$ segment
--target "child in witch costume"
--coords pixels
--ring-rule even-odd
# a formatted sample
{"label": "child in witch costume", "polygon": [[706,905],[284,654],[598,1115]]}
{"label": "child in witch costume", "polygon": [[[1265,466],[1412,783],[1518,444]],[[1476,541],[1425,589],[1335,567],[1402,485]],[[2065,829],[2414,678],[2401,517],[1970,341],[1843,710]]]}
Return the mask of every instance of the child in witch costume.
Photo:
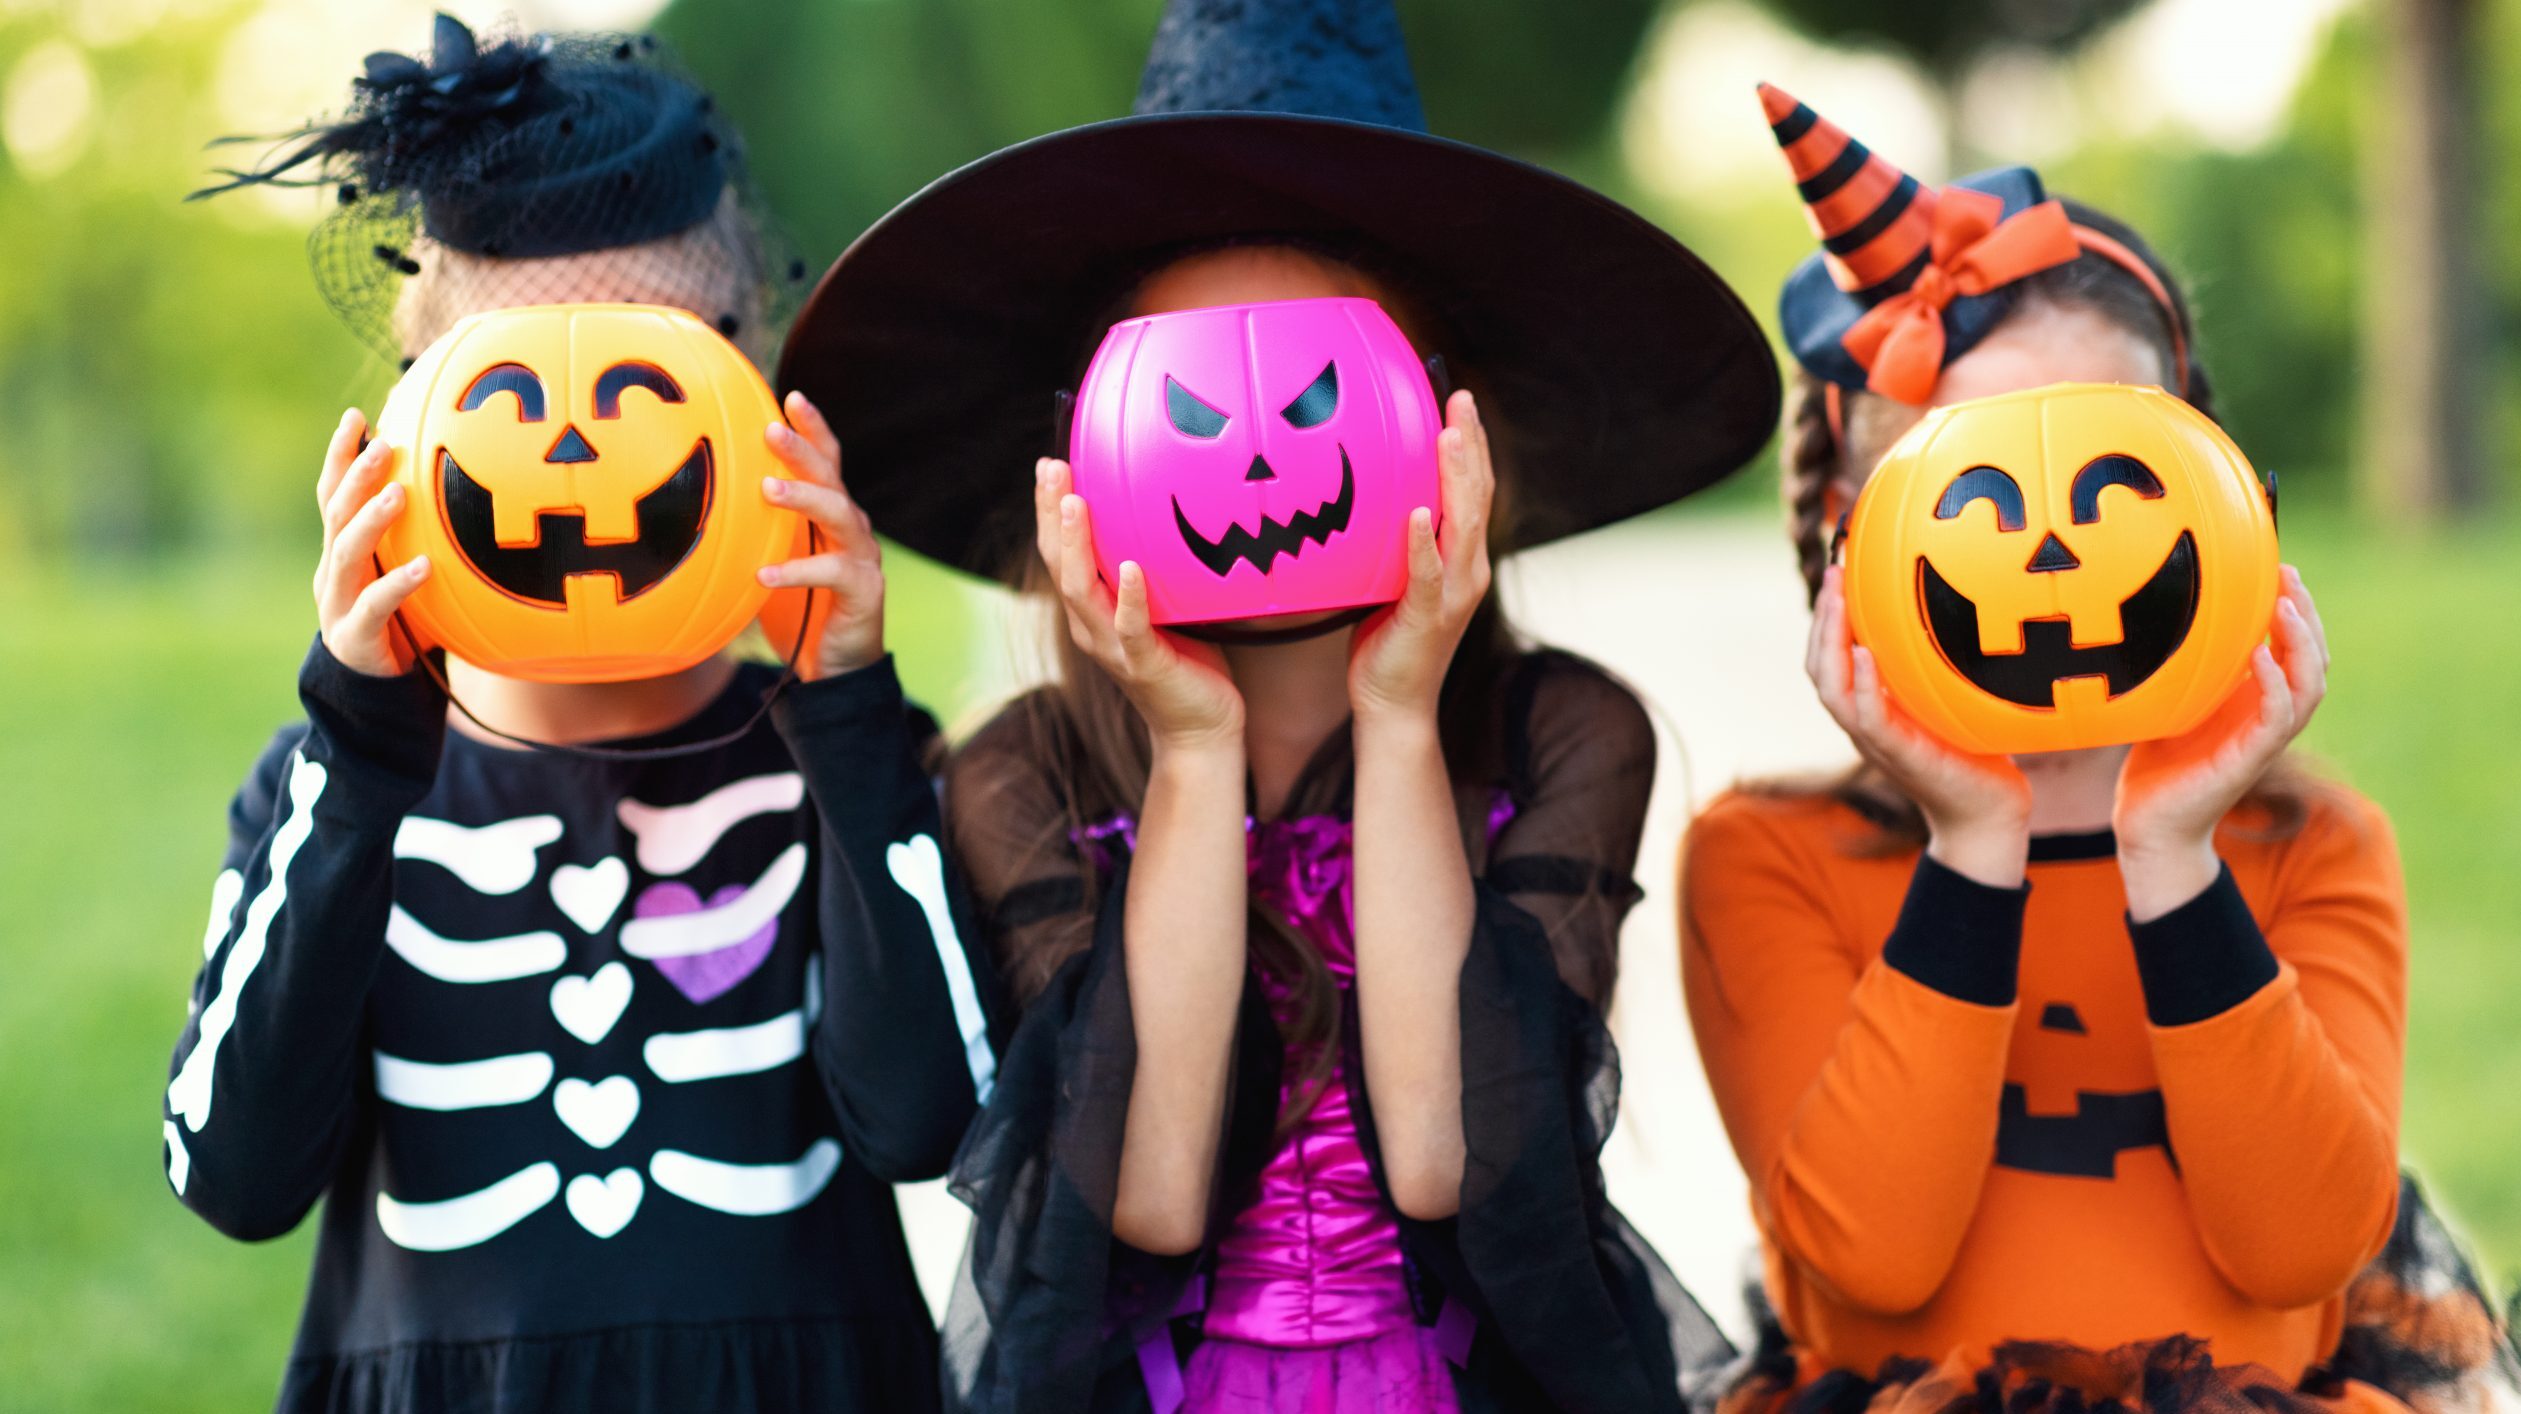
{"label": "child in witch costume", "polygon": [[[763,573],[836,600],[782,694],[780,671],[721,654],[667,678],[568,686],[500,678],[457,660],[415,664],[394,613],[431,566],[374,564],[380,532],[405,506],[356,410],[335,431],[317,488],[326,534],[315,590],[321,631],[299,676],[306,720],[279,733],[234,801],[201,970],[164,1101],[166,1176],[183,1201],[225,1234],[256,1241],[286,1232],[325,1199],[308,1300],[278,1401],[281,1410],[917,1410],[935,1405],[934,1339],[887,1185],[941,1173],[991,1081],[986,964],[974,975],[942,868],[936,800],[921,760],[934,728],[903,696],[882,643],[882,578],[868,524],[840,487],[836,443],[809,403],[794,397],[763,436],[800,479],[774,483],[835,549]],[[373,54],[350,113],[242,181],[337,182],[342,204],[313,242],[326,292],[357,326],[408,356],[463,313],[526,302],[643,301],[681,305],[736,337],[765,336],[786,272],[742,190],[738,137],[645,40],[540,36],[485,45],[442,16],[429,60]]]}
{"label": "child in witch costume", "polygon": [[2283,754],[2323,695],[2329,653],[2309,594],[2291,568],[2241,697],[2188,739],[2015,758],[1970,756],[1927,737],[1885,698],[1868,650],[1852,644],[1829,538],[1877,460],[1929,406],[2064,381],[2158,384],[2212,414],[2187,307],[2171,274],[2124,225],[2046,194],[2029,168],[2002,168],[1936,190],[1919,184],[1790,97],[1763,87],[1767,114],[1826,247],[1789,277],[1780,315],[1800,371],[1786,463],[1793,532],[1816,609],[1807,664],[1822,699],[1865,763],[1826,786],[1756,788],[1722,797],[1692,827],[1680,877],[1685,984],[1694,1029],[1724,1121],[1751,1180],[1775,1322],[1721,1400],[1729,1409],[1898,1408],[2316,1407],[2476,1408],[2500,1343],[2491,1307],[2396,1167],[2407,931],[2389,824],[2369,801],[2307,776]]}
{"label": "child in witch costume", "polygon": [[[835,265],[791,336],[780,379],[831,401],[867,505],[906,544],[964,568],[1056,593],[1059,676],[988,723],[948,768],[948,825],[999,964],[1025,1008],[995,1095],[956,1164],[977,1222],[946,1345],[950,1404],[984,1410],[1646,1410],[1677,1407],[1677,1363],[1722,1351],[1722,1340],[1606,1202],[1597,1159],[1615,1104],[1615,1061],[1603,1027],[1652,771],[1653,737],[1638,701],[1597,667],[1517,642],[1490,591],[1489,558],[1670,502],[1736,469],[1763,445],[1778,392],[1754,323],[1717,276],[1647,222],[1570,181],[1427,133],[1389,4],[1177,2],[1162,17],[1134,115],[1026,142],[943,178],[875,226]],[[1139,567],[1097,576],[1094,519],[1059,459],[1054,403],[1116,318],[1332,295],[1374,298],[1466,385],[1443,408],[1441,500],[1408,523],[1409,588],[1388,611],[1154,630]]]}

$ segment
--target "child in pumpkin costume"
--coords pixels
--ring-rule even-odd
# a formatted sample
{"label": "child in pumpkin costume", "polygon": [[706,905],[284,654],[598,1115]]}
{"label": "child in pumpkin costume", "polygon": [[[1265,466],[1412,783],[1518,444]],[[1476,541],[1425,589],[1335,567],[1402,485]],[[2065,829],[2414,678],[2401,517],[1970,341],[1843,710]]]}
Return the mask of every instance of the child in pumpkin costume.
{"label": "child in pumpkin costume", "polygon": [[1751,1178],[1774,1316],[1758,1352],[1708,1397],[1728,1409],[2077,1407],[2103,1401],[2158,1408],[2476,1406],[2500,1359],[2491,1309],[2396,1169],[2407,928],[2391,832],[2377,808],[2341,787],[2310,781],[2279,756],[2323,691],[2327,651],[2308,594],[2291,570],[2247,704],[2182,741],[2012,760],[1967,757],[1926,738],[1883,701],[1866,651],[1851,647],[1828,538],[1876,458],[1925,406],[2059,380],[2158,383],[2209,409],[2186,307],[2170,275],[2124,226],[2047,195],[2025,167],[1925,188],[1790,97],[1764,87],[1768,116],[1826,247],[1789,277],[1781,316],[1802,370],[1787,465],[1796,539],[1817,605],[1810,670],[1868,765],[1829,787],[1740,790],[1715,802],[1692,827],[1680,874],[1684,976],[1692,1021],[1726,1127]]}
{"label": "child in pumpkin costume", "polygon": [[[1163,17],[1133,116],[1033,140],[947,176],[870,230],[833,270],[789,341],[781,378],[830,400],[866,504],[906,544],[979,573],[1059,587],[1069,633],[1059,682],[1009,706],[948,769],[948,821],[998,959],[1026,1006],[994,1095],[955,1169],[977,1221],[947,1340],[949,1400],[985,1411],[1639,1411],[1677,1407],[1677,1365],[1724,1347],[1605,1200],[1597,1154],[1611,1120],[1615,1063],[1602,1025],[1652,770],[1652,731],[1634,696],[1587,663],[1514,643],[1487,592],[1487,557],[1664,504],[1740,466],[1766,439],[1777,387],[1747,312],[1706,267],[1635,215],[1555,175],[1426,134],[1392,8],[1349,0],[1177,1]],[[1244,621],[1199,638],[1148,629],[1139,580],[1097,581],[1087,516],[1058,460],[1053,406],[1116,317],[1329,295],[1374,297],[1467,384],[1446,409],[1441,535],[1419,522],[1410,597],[1372,620]],[[1491,440],[1518,519],[1490,536]]]}
{"label": "child in pumpkin costume", "polygon": [[[282,1411],[918,1410],[935,1404],[934,1330],[913,1277],[888,1184],[941,1173],[991,1080],[986,971],[965,955],[924,756],[935,729],[903,696],[881,642],[881,580],[866,522],[840,490],[829,432],[807,403],[763,435],[801,479],[785,498],[839,547],[769,575],[838,599],[768,715],[779,671],[721,655],[666,679],[562,687],[413,662],[391,616],[424,573],[469,573],[469,565],[375,567],[378,532],[403,506],[355,410],[337,428],[320,486],[327,552],[316,582],[321,632],[299,675],[306,720],[278,734],[235,799],[198,981],[164,1101],[166,1175],[179,1197],[223,1233],[253,1241],[285,1233],[324,1200],[309,1297],[277,1402]],[[241,180],[337,183],[339,205],[312,242],[324,291],[362,333],[407,356],[464,313],[508,304],[624,300],[683,305],[734,338],[765,341],[790,272],[741,198],[740,143],[703,94],[639,38],[538,36],[485,45],[442,16],[429,59],[370,55],[350,114]],[[509,732],[574,746],[517,750]],[[449,731],[451,681],[468,719]]]}

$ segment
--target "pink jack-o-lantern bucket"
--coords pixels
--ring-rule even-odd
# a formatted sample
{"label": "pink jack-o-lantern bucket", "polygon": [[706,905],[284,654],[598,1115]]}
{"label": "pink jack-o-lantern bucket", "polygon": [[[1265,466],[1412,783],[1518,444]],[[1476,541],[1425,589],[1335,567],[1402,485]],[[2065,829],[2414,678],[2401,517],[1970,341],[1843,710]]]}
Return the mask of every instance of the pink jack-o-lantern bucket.
{"label": "pink jack-o-lantern bucket", "polygon": [[1393,602],[1407,585],[1407,519],[1418,506],[1440,509],[1436,442],[1442,415],[1424,363],[1380,304],[1366,298],[1318,298],[1195,309],[1127,320],[1112,327],[1089,367],[1075,405],[1070,450],[1075,490],[1090,507],[1099,567],[1116,584],[1120,563],[1135,560],[1145,572],[1154,623],[1185,624],[1357,608]]}

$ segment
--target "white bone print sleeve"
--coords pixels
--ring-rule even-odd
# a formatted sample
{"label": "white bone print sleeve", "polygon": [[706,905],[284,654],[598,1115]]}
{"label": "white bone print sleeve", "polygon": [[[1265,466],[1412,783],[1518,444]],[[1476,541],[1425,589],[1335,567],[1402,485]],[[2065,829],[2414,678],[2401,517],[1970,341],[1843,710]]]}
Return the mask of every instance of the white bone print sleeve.
{"label": "white bone print sleeve", "polygon": [[426,681],[366,678],[334,662],[318,645],[299,683],[309,722],[275,737],[230,809],[230,841],[213,889],[213,913],[186,1026],[175,1048],[162,1114],[167,1180],[184,1202],[224,1233],[250,1239],[274,1236],[296,1225],[326,1188],[351,1122],[366,1059],[361,1040],[366,992],[385,949],[396,832],[435,774],[444,707]]}
{"label": "white bone print sleeve", "polygon": [[995,974],[972,951],[976,941],[961,883],[938,846],[943,830],[937,795],[921,763],[921,751],[936,736],[932,722],[904,701],[890,658],[848,674],[791,688],[773,716],[798,764],[820,828],[814,883],[822,954],[824,1006],[808,1038],[852,1160],[893,1182],[941,1174],[995,1080]]}

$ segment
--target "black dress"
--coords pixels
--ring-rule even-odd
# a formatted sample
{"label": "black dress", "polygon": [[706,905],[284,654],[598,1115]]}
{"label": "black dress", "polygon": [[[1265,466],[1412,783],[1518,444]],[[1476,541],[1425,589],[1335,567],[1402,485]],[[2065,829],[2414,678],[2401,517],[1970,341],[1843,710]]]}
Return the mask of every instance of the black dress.
{"label": "black dress", "polygon": [[[309,1297],[278,1401],[282,1411],[914,1411],[935,1405],[935,1342],[887,1185],[940,1174],[995,1076],[993,976],[973,959],[941,854],[936,794],[919,763],[934,726],[904,702],[890,662],[788,690],[771,715],[725,744],[662,759],[616,761],[498,749],[444,730],[445,698],[420,674],[378,679],[346,670],[317,643],[300,677],[307,720],[280,733],[236,797],[191,1017],[175,1050],[164,1118],[168,1179],[183,1201],[224,1233],[251,1241],[287,1232],[324,1199]],[[696,718],[637,747],[701,743],[746,727],[773,675],[750,665]]]}
{"label": "black dress", "polygon": [[[1616,1414],[1680,1408],[1679,1372],[1728,1358],[1724,1338],[1607,1201],[1598,1156],[1617,1109],[1617,1060],[1602,1021],[1615,968],[1617,926],[1640,893],[1630,878],[1654,771],[1652,727],[1634,696],[1594,667],[1561,653],[1521,655],[1478,705],[1472,750],[1456,753],[1457,800],[1474,875],[1477,916],[1460,983],[1465,1171],[1459,1214],[1441,1223],[1401,1222],[1412,1305],[1427,1324],[1459,1300],[1477,1322],[1454,1386],[1464,1410],[1569,1410]],[[1258,977],[1244,991],[1208,1251],[1176,1260],[1141,1253],[1112,1237],[1111,1216],[1136,1049],[1120,937],[1129,866],[1114,822],[1132,807],[1099,794],[1081,741],[1048,694],[1019,700],[975,737],[947,769],[948,826],[992,947],[1025,1009],[1002,1061],[1000,1084],[955,1163],[954,1187],[975,1210],[975,1227],[944,1335],[947,1407],[1003,1414],[1150,1409],[1142,1362],[1151,1337],[1186,1353],[1200,1338],[1194,1288],[1212,1265],[1219,1229],[1249,1201],[1273,1146],[1284,1049]],[[1284,816],[1349,816],[1353,774],[1346,733],[1338,733],[1301,775]],[[1350,1108],[1387,1204],[1351,1003],[1343,1020]]]}

